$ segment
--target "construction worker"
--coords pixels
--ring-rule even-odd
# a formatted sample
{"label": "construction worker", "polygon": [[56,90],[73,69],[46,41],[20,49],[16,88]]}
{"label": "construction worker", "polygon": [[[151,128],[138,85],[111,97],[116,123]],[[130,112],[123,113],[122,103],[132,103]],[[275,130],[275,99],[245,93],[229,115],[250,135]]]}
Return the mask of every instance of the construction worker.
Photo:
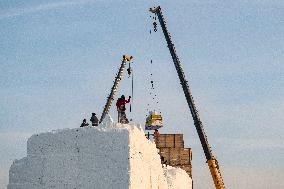
{"label": "construction worker", "polygon": [[86,119],[83,119],[83,121],[80,127],[81,127],[90,126],[88,125],[90,124],[86,123]]}
{"label": "construction worker", "polygon": [[160,133],[159,133],[158,129],[155,129],[154,134],[155,139],[156,138],[159,137]]}
{"label": "construction worker", "polygon": [[128,100],[125,100],[125,96],[123,95],[119,98],[118,99],[116,103],[118,114],[118,122],[121,123],[129,123],[129,122],[126,116],[125,109],[126,111],[125,105],[130,102],[131,96],[129,96]]}
{"label": "construction worker", "polygon": [[92,113],[91,119],[90,120],[92,124],[92,126],[98,126],[99,122],[98,118],[97,118],[95,113]]}
{"label": "construction worker", "polygon": [[161,164],[167,164],[167,161],[164,156],[160,156],[161,162]]}

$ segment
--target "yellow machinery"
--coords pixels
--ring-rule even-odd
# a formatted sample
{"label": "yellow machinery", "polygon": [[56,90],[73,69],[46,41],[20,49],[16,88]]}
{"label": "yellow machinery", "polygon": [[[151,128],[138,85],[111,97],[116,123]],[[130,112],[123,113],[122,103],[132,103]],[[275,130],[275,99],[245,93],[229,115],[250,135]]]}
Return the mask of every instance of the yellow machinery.
{"label": "yellow machinery", "polygon": [[150,111],[148,117],[147,115],[145,126],[145,130],[153,130],[158,129],[162,127],[163,127],[163,121],[162,116],[155,111]]}

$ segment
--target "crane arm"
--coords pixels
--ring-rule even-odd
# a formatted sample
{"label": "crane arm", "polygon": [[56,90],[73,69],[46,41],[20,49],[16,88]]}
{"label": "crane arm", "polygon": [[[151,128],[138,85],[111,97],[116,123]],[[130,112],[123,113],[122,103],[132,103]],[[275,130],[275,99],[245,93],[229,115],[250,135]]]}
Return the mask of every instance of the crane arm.
{"label": "crane arm", "polygon": [[107,99],[107,101],[104,107],[103,113],[102,114],[99,122],[100,124],[108,113],[111,106],[112,102],[114,99],[115,94],[118,88],[119,84],[122,79],[123,75],[123,72],[125,68],[126,64],[126,62],[130,62],[133,58],[132,56],[124,55],[123,54],[122,62],[118,72],[115,78],[114,84],[113,85],[111,89],[111,91]]}
{"label": "crane arm", "polygon": [[201,121],[197,110],[189,87],[188,82],[185,78],[185,74],[184,73],[179,59],[176,53],[176,51],[170,35],[166,26],[166,23],[161,10],[160,6],[159,6],[155,8],[150,8],[150,12],[151,12],[157,15],[160,24],[166,40],[172,59],[175,67],[187,101],[191,114],[193,118],[195,127],[202,145],[203,150],[207,161],[216,189],[225,189],[224,185],[219,167],[217,161],[212,154],[212,152],[209,144]]}

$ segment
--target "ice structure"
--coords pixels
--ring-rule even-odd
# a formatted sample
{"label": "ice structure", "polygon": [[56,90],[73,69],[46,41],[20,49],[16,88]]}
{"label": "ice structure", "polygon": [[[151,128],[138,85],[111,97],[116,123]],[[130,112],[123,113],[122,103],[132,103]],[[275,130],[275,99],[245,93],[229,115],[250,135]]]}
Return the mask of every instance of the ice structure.
{"label": "ice structure", "polygon": [[6,189],[149,189],[177,189],[192,188],[191,183],[191,178],[181,169],[170,167],[166,167],[162,165],[154,143],[146,139],[143,131],[136,126],[132,125],[113,123],[111,117],[107,116],[105,120],[100,126],[58,130],[52,132],[37,134],[29,138],[27,144],[27,156],[19,160],[15,160],[11,166],[9,174],[9,183]]}

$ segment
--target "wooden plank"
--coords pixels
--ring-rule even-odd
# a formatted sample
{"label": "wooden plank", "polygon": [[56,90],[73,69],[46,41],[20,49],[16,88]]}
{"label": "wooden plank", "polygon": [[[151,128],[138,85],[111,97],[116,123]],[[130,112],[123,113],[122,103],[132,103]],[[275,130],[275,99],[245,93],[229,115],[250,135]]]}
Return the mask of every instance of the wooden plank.
{"label": "wooden plank", "polygon": [[165,164],[172,165],[182,165],[191,164],[191,149],[189,148],[172,148],[162,147],[164,148],[159,148],[159,152],[160,156],[164,157],[164,159],[167,163]]}
{"label": "wooden plank", "polygon": [[160,140],[175,140],[176,138],[176,141],[183,141],[183,135],[181,134],[160,134],[157,138]]}
{"label": "wooden plank", "polygon": [[183,142],[183,138],[178,138],[180,137],[171,136],[173,137],[156,137],[159,141],[163,142],[168,141]]}
{"label": "wooden plank", "polygon": [[170,141],[164,142],[160,141],[156,141],[156,147],[158,148],[163,147],[174,148],[174,147],[178,148],[182,148],[184,147],[184,143],[182,142],[175,142],[174,144],[174,141]]}
{"label": "wooden plank", "polygon": [[159,152],[160,156],[164,158],[164,160],[165,164],[170,165],[175,167],[179,167],[186,171],[189,175],[191,177],[192,172],[191,167],[192,153],[191,148],[184,148],[183,134],[161,134],[160,136],[155,139],[156,145],[159,150]]}

